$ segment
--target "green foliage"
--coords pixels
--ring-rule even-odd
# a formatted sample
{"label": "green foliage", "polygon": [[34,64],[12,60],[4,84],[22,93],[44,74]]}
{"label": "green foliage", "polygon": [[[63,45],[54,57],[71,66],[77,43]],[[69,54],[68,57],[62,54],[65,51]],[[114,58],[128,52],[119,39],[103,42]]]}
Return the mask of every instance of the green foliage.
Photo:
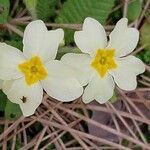
{"label": "green foliage", "polygon": [[140,147],[136,147],[132,150],[142,150],[144,149]]}
{"label": "green foliage", "polygon": [[42,19],[43,21],[47,21],[49,18],[55,14],[55,10],[56,2],[58,1],[54,0],[24,0],[24,2],[33,19],[35,20],[38,19]]}
{"label": "green foliage", "polygon": [[128,8],[127,19],[128,17],[129,21],[133,21],[137,19],[138,19],[139,16],[141,12],[142,8],[142,0],[134,0],[130,2]]}
{"label": "green foliage", "polygon": [[0,90],[0,111],[4,111],[5,109],[6,104],[7,100],[7,96],[1,91],[3,90]]}
{"label": "green foliage", "polygon": [[0,24],[3,24],[7,23],[9,11],[10,4],[9,0],[0,0]]}
{"label": "green foliage", "polygon": [[7,40],[5,40],[5,44],[6,42],[7,44],[17,48],[20,50],[24,49],[23,48],[22,38],[19,36],[15,34],[10,34],[10,38]]}
{"label": "green foliage", "polygon": [[18,136],[16,139],[16,143],[15,148],[16,150],[21,148],[23,145],[23,144],[20,138]]}
{"label": "green foliage", "polygon": [[63,47],[59,49],[57,54],[56,59],[58,59],[59,60],[64,54],[69,53],[81,53],[81,51],[76,47],[69,47],[65,46],[67,47]]}
{"label": "green foliage", "polygon": [[56,0],[43,0],[45,1],[41,0],[37,0],[37,5],[36,9],[37,13],[37,17],[38,19],[42,19],[42,20],[46,21],[52,16],[54,16],[55,12]]}
{"label": "green foliage", "polygon": [[150,63],[150,50],[146,50],[142,51],[142,52],[138,54],[138,57],[146,63]]}
{"label": "green foliage", "polygon": [[[114,1],[116,0],[67,0],[64,4],[62,8],[59,13],[59,15],[56,20],[56,22],[61,23],[82,23],[86,17],[92,17],[96,19],[102,23],[103,24],[105,23],[107,18],[111,11],[113,6],[114,6]],[[66,43],[70,43],[73,42],[73,37],[74,31],[72,30],[66,30],[65,39]]]}
{"label": "green foliage", "polygon": [[5,41],[7,44],[17,48],[20,50],[22,50],[23,45],[22,42],[23,41],[18,41],[13,39],[9,41]]}
{"label": "green foliage", "polygon": [[146,45],[146,49],[150,51],[150,33],[149,35],[150,29],[150,23],[149,22],[145,22],[140,31],[141,33],[141,43],[142,45]]}
{"label": "green foliage", "polygon": [[114,91],[113,95],[109,101],[109,102],[113,103],[117,102],[118,99],[117,98],[116,91]]}
{"label": "green foliage", "polygon": [[54,145],[52,144],[48,146],[47,149],[48,150],[50,150],[54,149]]}
{"label": "green foliage", "polygon": [[18,104],[13,103],[8,100],[5,108],[5,118],[9,120],[15,120],[22,116],[22,113],[20,108]]}
{"label": "green foliage", "polygon": [[26,7],[30,13],[33,19],[33,20],[37,18],[36,10],[37,0],[24,0],[24,2],[26,6]]}
{"label": "green foliage", "polygon": [[121,144],[126,147],[128,147],[129,143],[129,141],[127,139],[123,139]]}

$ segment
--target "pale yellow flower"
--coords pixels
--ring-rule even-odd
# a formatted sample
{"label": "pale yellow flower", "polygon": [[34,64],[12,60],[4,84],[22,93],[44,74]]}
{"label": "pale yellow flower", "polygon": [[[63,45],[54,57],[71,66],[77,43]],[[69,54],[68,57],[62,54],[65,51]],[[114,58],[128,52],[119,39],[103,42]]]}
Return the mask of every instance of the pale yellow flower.
{"label": "pale yellow flower", "polygon": [[144,72],[145,71],[145,67],[141,60],[129,54],[134,50],[137,45],[139,38],[139,33],[137,29],[133,28],[129,28],[127,25],[128,21],[127,18],[123,18],[118,21],[114,29],[109,35],[109,39],[108,43],[106,33],[103,27],[99,22],[94,19],[87,17],[84,22],[82,31],[76,31],[74,36],[75,42],[78,47],[84,54],[74,54],[72,53],[64,55],[61,60],[66,64],[73,68],[76,73],[78,80],[82,86],[86,86],[84,93],[82,97],[84,102],[86,103],[90,102],[95,99],[100,103],[104,103],[108,101],[112,97],[115,86],[115,82],[118,87],[124,90],[134,90],[137,85],[136,76]]}
{"label": "pale yellow flower", "polygon": [[14,103],[19,104],[24,116],[28,116],[33,114],[38,106],[41,104],[43,96],[43,88],[47,93],[47,94],[56,99],[60,101],[71,101],[77,98],[82,94],[83,90],[82,86],[79,83],[75,78],[72,71],[65,65],[61,62],[55,59],[57,52],[59,44],[63,41],[64,33],[62,29],[48,31],[45,25],[41,20],[37,20],[30,23],[26,28],[24,33],[23,44],[23,53],[17,49],[4,43],[0,43],[0,79],[4,80],[3,87],[3,92],[7,95],[8,99]]}

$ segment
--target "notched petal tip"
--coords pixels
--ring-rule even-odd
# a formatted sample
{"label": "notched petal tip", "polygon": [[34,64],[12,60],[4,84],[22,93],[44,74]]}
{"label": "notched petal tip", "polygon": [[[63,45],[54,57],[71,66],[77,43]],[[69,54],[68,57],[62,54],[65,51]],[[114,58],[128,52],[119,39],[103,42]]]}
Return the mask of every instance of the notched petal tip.
{"label": "notched petal tip", "polygon": [[85,17],[84,23],[93,22],[98,22],[99,23],[97,20],[91,17],[87,17],[86,19]]}
{"label": "notched petal tip", "polygon": [[41,25],[45,24],[44,25],[46,24],[41,20],[36,20],[31,22],[26,26],[32,26],[36,24],[43,24]]}
{"label": "notched petal tip", "polygon": [[[141,74],[145,72],[146,71],[146,67],[144,63],[139,59],[139,63],[138,67],[140,68],[139,74]],[[137,59],[138,59],[138,58],[137,57]]]}
{"label": "notched petal tip", "polygon": [[126,18],[121,18],[116,24],[116,26],[126,26],[127,28],[128,24],[128,19]]}
{"label": "notched petal tip", "polygon": [[[30,107],[30,112],[28,109],[24,108],[25,106],[20,105],[21,110],[24,117],[28,117],[33,115],[38,107],[38,106],[35,108],[32,109],[32,111]],[[26,107],[28,108],[27,105]]]}
{"label": "notched petal tip", "polygon": [[146,67],[144,63],[142,61],[143,66],[141,70],[141,74],[145,72],[146,71]]}
{"label": "notched petal tip", "polygon": [[[96,26],[95,27],[98,26],[104,30],[102,24],[97,20],[91,17],[88,17],[84,20],[82,30],[85,30],[89,28],[88,26],[94,26],[92,27]],[[92,28],[94,29],[96,28]]]}
{"label": "notched petal tip", "polygon": [[64,30],[60,28],[59,28],[55,30],[51,30],[51,31],[55,31],[56,33],[57,35],[58,33],[59,38],[58,39],[59,41],[57,42],[61,43],[65,41],[63,40],[64,38]]}
{"label": "notched petal tip", "polygon": [[112,77],[109,75],[105,76],[105,78],[101,79],[100,79],[98,74],[95,74],[95,75],[89,83],[85,89],[82,97],[83,101],[83,102],[88,103],[89,103],[94,100],[95,100],[101,104],[103,104],[107,102],[113,95],[115,84]]}

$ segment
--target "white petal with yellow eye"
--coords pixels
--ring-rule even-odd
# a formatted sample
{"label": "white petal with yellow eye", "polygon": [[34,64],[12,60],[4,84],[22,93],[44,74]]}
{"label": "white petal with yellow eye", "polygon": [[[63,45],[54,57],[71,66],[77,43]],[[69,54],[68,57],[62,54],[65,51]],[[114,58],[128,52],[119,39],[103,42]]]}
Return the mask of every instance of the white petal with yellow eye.
{"label": "white petal with yellow eye", "polygon": [[88,103],[94,100],[95,100],[101,104],[102,104],[108,101],[113,95],[113,93],[115,85],[113,79],[110,75],[106,75],[106,76],[102,78],[96,73],[95,75],[89,83],[85,89],[85,90],[82,97],[84,103]]}
{"label": "white petal with yellow eye", "polygon": [[35,21],[34,21],[27,25],[26,29],[25,29],[23,41],[24,46],[23,51],[24,55],[28,58],[30,58],[34,56],[40,56],[43,62],[47,62],[50,59],[54,59],[56,56],[59,44],[63,41],[64,35],[64,31],[61,29],[54,30],[48,31],[43,21],[39,20]]}
{"label": "white petal with yellow eye", "polygon": [[115,69],[110,71],[110,73],[114,78],[115,81],[119,88],[123,89],[124,90],[133,90],[135,89],[137,85],[136,76],[139,74],[143,73],[145,70],[145,66],[141,60],[133,56],[126,56],[128,57],[120,58],[116,60],[117,62],[118,67]]}
{"label": "white petal with yellow eye", "polygon": [[[41,104],[43,95],[43,91],[42,86],[38,83],[34,84],[31,86],[27,86],[26,82],[25,84],[25,79],[23,78],[19,78],[21,79],[14,80],[14,82],[12,84],[10,89],[6,92],[7,94],[8,99],[12,102],[15,103],[19,104],[21,109],[24,116],[29,116],[33,114],[34,114],[35,111],[37,107]],[[24,102],[22,101],[25,100]]]}
{"label": "white petal with yellow eye", "polygon": [[66,66],[62,63],[58,61],[50,61],[50,62],[45,65],[47,66],[45,66],[48,71],[49,76],[44,80],[41,81],[41,83],[44,89],[47,93],[50,96],[60,101],[61,101],[65,102],[74,100],[82,95],[83,91],[83,89],[81,85],[79,83],[75,78],[73,75],[72,70],[71,70]]}
{"label": "white petal with yellow eye", "polygon": [[8,80],[15,79],[19,78],[23,76],[19,70],[18,67],[18,65],[24,61],[25,61],[25,60],[21,51],[18,50],[18,49],[8,45],[4,43],[0,43],[0,79],[4,80]]}
{"label": "white petal with yellow eye", "polygon": [[90,68],[90,64],[92,59],[88,54],[81,54],[67,53],[69,54],[65,54],[61,59],[61,61],[69,66],[73,69],[75,73],[74,73],[76,77],[82,86],[88,85],[87,84],[89,81],[93,73],[93,71],[91,67]]}
{"label": "white petal with yellow eye", "polygon": [[83,24],[83,28],[82,31],[76,31],[74,35],[74,39],[76,44],[78,47],[82,52],[90,54],[92,57],[95,54],[96,50],[101,48],[105,48],[105,47],[107,43],[107,39],[105,31],[102,25],[96,20],[92,18],[88,17],[89,18],[86,18]]}
{"label": "white petal with yellow eye", "polygon": [[128,20],[127,18],[123,18],[119,20],[116,25],[114,29],[110,34],[110,40],[108,45],[107,48],[114,48],[116,51],[116,56],[119,57],[125,56],[133,51],[137,45],[139,38],[139,31],[135,28],[130,28],[127,26]]}

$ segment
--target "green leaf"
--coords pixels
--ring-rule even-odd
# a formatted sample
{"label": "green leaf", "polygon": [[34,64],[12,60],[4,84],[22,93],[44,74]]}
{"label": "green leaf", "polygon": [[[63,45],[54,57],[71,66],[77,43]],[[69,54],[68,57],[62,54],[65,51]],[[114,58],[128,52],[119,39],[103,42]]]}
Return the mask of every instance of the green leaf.
{"label": "green leaf", "polygon": [[113,95],[109,101],[111,103],[115,103],[118,99],[117,98],[116,91],[114,91]]}
{"label": "green leaf", "polygon": [[150,36],[149,32],[150,30],[150,24],[147,20],[147,22],[145,22],[140,31],[141,33],[141,43],[142,45],[146,45],[146,49],[150,51]]}
{"label": "green leaf", "polygon": [[68,46],[60,48],[59,48],[56,58],[56,59],[60,60],[58,59],[61,59],[62,56],[67,53],[83,53],[76,47],[66,47]]}
{"label": "green leaf", "polygon": [[130,142],[126,139],[123,139],[121,145],[126,146],[124,147],[128,147],[129,143]]}
{"label": "green leaf", "polygon": [[144,149],[140,147],[136,147],[132,150],[142,150]]}
{"label": "green leaf", "polygon": [[8,100],[5,108],[5,118],[9,120],[15,120],[22,116],[22,113],[20,108],[18,104],[13,103]]}
{"label": "green leaf", "polygon": [[[60,10],[59,15],[56,20],[57,23],[82,23],[86,17],[92,17],[96,19],[102,23],[103,25],[108,17],[108,16],[111,12],[113,5],[114,7],[114,1],[116,0],[67,0],[63,5],[62,9]],[[64,30],[66,31],[65,38],[66,43],[70,43],[73,42],[73,37],[74,31],[72,30]]]}
{"label": "green leaf", "polygon": [[22,42],[23,41],[17,41],[13,39],[9,41],[5,41],[6,44],[7,42],[7,44],[17,48],[20,50],[22,50],[23,45]]}
{"label": "green leaf", "polygon": [[6,42],[7,44],[17,48],[22,51],[23,47],[22,37],[21,39],[21,37],[17,35],[12,33],[12,35],[11,33],[9,38],[6,39],[8,40],[5,40],[5,44]]}
{"label": "green leaf", "polygon": [[16,140],[15,149],[18,150],[16,149],[21,149],[22,146],[23,148],[23,144],[22,141],[20,137],[17,137]]}
{"label": "green leaf", "polygon": [[149,64],[150,60],[150,50],[144,49],[146,50],[144,50],[137,55],[138,59],[139,58],[146,63]]}
{"label": "green leaf", "polygon": [[44,0],[44,3],[43,0],[37,0],[36,13],[37,11],[37,18],[43,20],[43,21],[47,21],[50,17],[54,16],[55,12],[56,0]]}
{"label": "green leaf", "polygon": [[37,0],[24,0],[24,4],[25,2],[26,7],[30,13],[32,17],[33,20],[36,20],[37,18],[36,10]]}
{"label": "green leaf", "polygon": [[0,111],[4,111],[5,109],[6,104],[7,100],[7,96],[1,91],[3,90],[0,90]]}
{"label": "green leaf", "polygon": [[128,6],[128,10],[127,17],[129,20],[130,21],[136,21],[134,20],[138,19],[139,16],[141,12],[142,8],[142,0],[134,0],[130,2]]}
{"label": "green leaf", "polygon": [[4,24],[7,23],[8,19],[9,10],[10,4],[9,0],[0,0],[0,24]]}
{"label": "green leaf", "polygon": [[46,21],[52,16],[55,14],[55,10],[56,2],[58,1],[54,0],[43,0],[45,1],[41,0],[24,0],[24,2],[33,19],[36,20],[36,19],[40,19],[44,21]]}
{"label": "green leaf", "polygon": [[148,130],[150,133],[150,125],[148,125]]}

